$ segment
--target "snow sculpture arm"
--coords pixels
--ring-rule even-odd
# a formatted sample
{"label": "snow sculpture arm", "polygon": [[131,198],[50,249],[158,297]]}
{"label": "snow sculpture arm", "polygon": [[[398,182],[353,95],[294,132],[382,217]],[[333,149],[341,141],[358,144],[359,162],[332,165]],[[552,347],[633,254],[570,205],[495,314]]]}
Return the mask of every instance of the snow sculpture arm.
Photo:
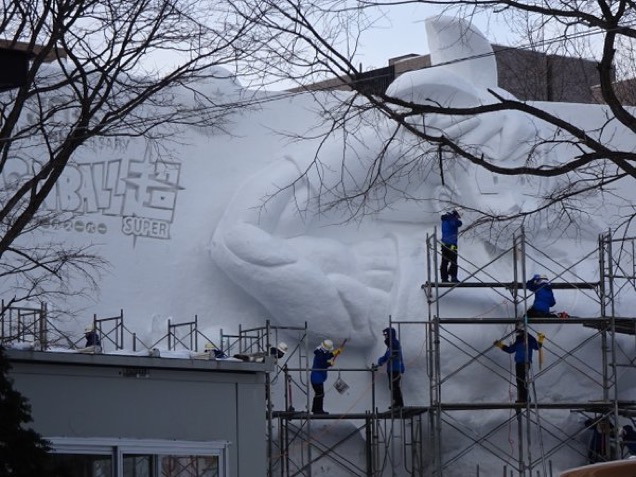
{"label": "snow sculpture arm", "polygon": [[[216,229],[211,244],[211,253],[214,260],[232,280],[265,307],[276,322],[289,325],[310,322],[313,330],[342,338],[357,334],[367,337],[372,333],[369,324],[372,315],[385,320],[395,265],[395,246],[390,238],[348,246],[332,237],[311,237],[311,221],[303,222],[299,214],[297,198],[314,194],[307,181],[295,190],[278,191],[280,184],[287,184],[299,177],[300,171],[290,159],[284,159],[252,177],[239,190]],[[272,198],[265,205],[262,201],[265,197]]]}

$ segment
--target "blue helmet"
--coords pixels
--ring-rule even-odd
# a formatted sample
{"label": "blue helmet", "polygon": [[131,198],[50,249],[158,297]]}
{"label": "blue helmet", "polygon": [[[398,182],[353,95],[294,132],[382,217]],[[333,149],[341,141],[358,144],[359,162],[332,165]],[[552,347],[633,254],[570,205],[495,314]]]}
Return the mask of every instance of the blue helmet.
{"label": "blue helmet", "polygon": [[394,328],[390,327],[388,327],[383,330],[383,335],[388,336],[391,338],[393,338],[396,336],[396,332]]}

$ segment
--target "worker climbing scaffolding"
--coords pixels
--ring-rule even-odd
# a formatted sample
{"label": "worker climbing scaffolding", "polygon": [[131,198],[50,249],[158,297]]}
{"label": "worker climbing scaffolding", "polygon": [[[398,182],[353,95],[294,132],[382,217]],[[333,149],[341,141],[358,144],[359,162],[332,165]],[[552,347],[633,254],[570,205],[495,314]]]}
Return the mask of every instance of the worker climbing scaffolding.
{"label": "worker climbing scaffolding", "polygon": [[523,327],[516,327],[514,342],[509,345],[505,345],[502,341],[498,340],[494,341],[493,345],[505,352],[510,354],[514,354],[516,382],[517,386],[517,403],[528,403],[528,379],[532,362],[533,350],[539,351],[542,348],[545,337],[543,333],[539,333],[536,339],[531,335],[527,333]]}
{"label": "worker climbing scaffolding", "polygon": [[459,282],[458,277],[458,231],[462,224],[458,210],[453,210],[441,216],[441,230],[442,234],[441,241],[441,256],[440,275],[442,282],[446,282],[450,281],[455,283]]}

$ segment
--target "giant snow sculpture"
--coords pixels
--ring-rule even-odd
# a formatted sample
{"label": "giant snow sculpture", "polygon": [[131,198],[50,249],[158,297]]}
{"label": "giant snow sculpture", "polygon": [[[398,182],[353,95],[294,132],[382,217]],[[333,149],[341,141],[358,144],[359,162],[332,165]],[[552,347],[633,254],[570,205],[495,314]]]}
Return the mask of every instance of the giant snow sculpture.
{"label": "giant snow sculpture", "polygon": [[[336,136],[316,155],[289,155],[256,172],[237,191],[216,228],[211,247],[212,258],[234,283],[263,305],[276,324],[306,322],[320,334],[330,333],[340,338],[358,337],[353,342],[363,346],[389,319],[412,319],[425,317],[423,297],[417,295],[418,286],[424,278],[424,242],[426,233],[432,233],[439,220],[439,213],[453,204],[467,204],[476,209],[485,209],[493,196],[499,212],[516,210],[522,206],[517,199],[492,188],[493,178],[477,169],[447,165],[443,185],[437,166],[437,148],[420,143],[404,131],[392,139],[393,127],[388,121],[376,118],[356,129],[355,137]],[[489,89],[504,97],[511,95],[497,87],[497,73],[492,47],[482,34],[465,22],[446,17],[428,19],[426,24],[433,67],[403,74],[388,88],[387,93],[403,100],[421,103],[431,102],[454,107],[470,107],[497,101]],[[524,160],[538,129],[524,114],[511,112],[477,117],[426,116],[418,126],[451,138],[501,161],[512,163]],[[320,207],[346,195],[361,193],[373,171],[372,160],[386,147],[383,166],[389,172],[398,171],[390,186],[368,196],[373,211],[360,222],[347,223],[359,203],[354,199],[340,208]],[[411,164],[421,160],[417,174]],[[486,201],[480,192],[489,194]]]}
{"label": "giant snow sculpture", "polygon": [[[181,322],[197,316],[201,327],[214,336],[220,328],[231,329],[240,324],[262,324],[266,318],[279,325],[307,323],[317,337],[351,338],[351,345],[376,349],[379,332],[390,319],[424,319],[426,304],[418,285],[425,279],[425,238],[438,224],[440,211],[452,203],[491,208],[496,212],[523,208],[533,197],[517,193],[524,184],[502,179],[497,184],[491,175],[447,162],[443,185],[434,160],[429,168],[417,165],[431,151],[404,131],[390,142],[395,126],[374,116],[347,137],[335,135],[318,149],[317,140],[291,141],[285,139],[311,135],[318,139],[327,126],[320,123],[316,97],[307,94],[264,102],[259,110],[237,110],[222,129],[180,127],[173,139],[160,142],[131,138],[101,138],[90,141],[78,154],[44,207],[60,217],[41,231],[43,237],[81,244],[91,243],[112,265],[99,279],[100,293],[87,301],[74,298],[65,301],[84,321],[93,315],[110,316],[122,309],[130,326],[155,338],[164,333],[167,317]],[[463,22],[439,16],[426,22],[432,58],[439,67],[403,74],[389,89],[389,94],[416,101],[434,101],[451,105],[474,105],[494,100],[489,88],[504,96],[508,93],[497,89],[494,58],[486,38]],[[499,161],[524,161],[524,145],[539,132],[551,134],[519,114],[500,114],[482,118],[425,117],[421,125],[480,148]],[[357,202],[326,208],[345,193],[354,193],[369,181],[369,164],[387,144],[383,166],[397,178],[389,187],[370,192],[364,213],[349,221]],[[215,80],[201,86],[205,93],[220,100],[239,101],[249,93],[220,73]],[[27,169],[37,155],[20,158],[4,174],[4,182]],[[467,256],[478,256],[481,245],[464,237],[462,247]],[[174,92],[184,103],[197,100],[189,89]],[[562,113],[574,116],[580,105],[558,106]],[[560,153],[544,151],[546,159],[555,160]],[[338,101],[326,92],[319,102]],[[475,55],[480,58],[465,62],[455,60]],[[582,115],[592,121],[597,113]],[[485,299],[484,309],[493,305]],[[601,228],[593,227],[593,237]],[[470,223],[469,211],[463,217]]]}
{"label": "giant snow sculpture", "polygon": [[[367,365],[382,352],[381,332],[390,319],[419,321],[402,339],[407,367],[404,383],[406,404],[426,405],[426,363],[424,327],[428,307],[419,285],[426,277],[425,237],[438,226],[439,212],[451,204],[492,209],[494,214],[533,206],[532,192],[546,187],[545,182],[500,178],[447,161],[443,185],[437,169],[412,166],[430,153],[428,147],[403,132],[389,143],[395,128],[388,122],[375,117],[355,129],[355,136],[334,136],[319,148],[314,140],[288,141],[284,137],[320,136],[322,129],[316,103],[336,100],[327,93],[317,99],[309,94],[264,101],[258,110],[237,110],[222,131],[182,126],[172,140],[160,142],[129,138],[97,138],[81,149],[44,207],[62,217],[40,230],[41,237],[79,244],[91,243],[112,265],[99,280],[100,294],[84,302],[72,296],[64,299],[77,312],[76,323],[62,323],[81,334],[92,315],[111,316],[123,308],[127,326],[150,344],[165,333],[166,320],[189,321],[196,315],[201,329],[214,339],[219,328],[234,333],[239,325],[262,325],[267,318],[277,325],[309,325],[311,348],[327,336],[336,342],[349,337],[348,351],[338,360]],[[455,106],[472,106],[496,101],[489,89],[506,98],[507,93],[497,88],[496,71],[491,47],[482,35],[461,21],[440,17],[426,22],[434,68],[403,74],[387,90],[401,99]],[[536,136],[550,137],[559,133],[516,113],[499,113],[481,117],[422,117],[421,126],[452,138],[499,161],[514,164],[525,160]],[[388,143],[383,164],[398,179],[389,187],[370,191],[364,212],[349,221],[359,202],[338,205],[334,200],[368,183],[369,164]],[[459,316],[510,316],[510,310],[497,305],[488,293],[466,290],[444,310]],[[490,375],[475,372],[465,377],[455,395],[483,401],[501,390],[500,383]],[[543,104],[548,109],[591,129],[606,120],[601,106]],[[200,85],[210,95],[236,102],[247,92],[228,78]],[[461,254],[481,266],[490,259],[480,241],[490,236],[461,237]],[[552,258],[564,264],[577,263],[580,243],[567,250],[562,236],[548,248]],[[466,327],[466,341],[478,349],[487,349],[493,341],[492,331]],[[337,411],[368,406],[356,397],[327,400],[327,409]],[[1,177],[7,184],[37,158],[39,151],[20,159]],[[551,226],[561,230],[564,224],[544,219],[534,224],[535,238],[550,239]],[[536,149],[535,154],[545,161],[556,161],[572,153],[564,146],[558,149]],[[540,383],[550,393],[584,393],[576,384],[561,390],[558,377]],[[589,220],[578,225],[588,226],[592,240],[604,228]],[[608,127],[604,133],[614,141],[624,142],[620,132]],[[564,308],[576,314],[576,304],[557,296]],[[352,390],[363,392],[368,383],[356,383],[347,375]],[[184,102],[196,100],[190,91],[176,91]],[[592,217],[599,205],[592,196],[588,209]],[[467,225],[473,219],[469,211],[462,215]],[[510,270],[502,268],[497,271],[505,280]],[[604,215],[608,224],[615,218],[609,213]],[[389,400],[385,388],[379,399]],[[444,356],[446,364],[458,357]],[[470,61],[456,61],[478,55]]]}

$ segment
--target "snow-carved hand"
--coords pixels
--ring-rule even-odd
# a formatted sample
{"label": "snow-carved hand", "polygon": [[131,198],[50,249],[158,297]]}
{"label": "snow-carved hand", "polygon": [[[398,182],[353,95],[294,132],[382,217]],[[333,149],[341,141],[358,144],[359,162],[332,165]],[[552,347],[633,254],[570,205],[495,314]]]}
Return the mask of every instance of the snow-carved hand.
{"label": "snow-carved hand", "polygon": [[[366,339],[374,334],[370,323],[373,317],[383,320],[388,316],[389,295],[393,286],[396,263],[396,245],[390,237],[349,243],[328,237],[311,236],[321,228],[314,228],[311,221],[303,221],[298,210],[297,197],[312,193],[308,183],[294,191],[277,191],[275,186],[296,179],[300,174],[298,169],[290,160],[283,160],[265,172],[259,172],[241,188],[217,227],[211,243],[211,255],[218,266],[238,285],[267,309],[275,323],[287,325],[302,325],[306,320],[313,331],[342,339],[354,335]],[[263,197],[273,197],[265,206],[261,206]]]}

